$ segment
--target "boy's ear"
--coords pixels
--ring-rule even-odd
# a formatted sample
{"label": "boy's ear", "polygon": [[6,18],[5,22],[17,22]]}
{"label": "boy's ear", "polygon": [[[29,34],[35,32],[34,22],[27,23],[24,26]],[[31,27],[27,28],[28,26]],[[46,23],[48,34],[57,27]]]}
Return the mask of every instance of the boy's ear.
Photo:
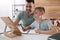
{"label": "boy's ear", "polygon": [[40,14],[43,15],[43,12]]}

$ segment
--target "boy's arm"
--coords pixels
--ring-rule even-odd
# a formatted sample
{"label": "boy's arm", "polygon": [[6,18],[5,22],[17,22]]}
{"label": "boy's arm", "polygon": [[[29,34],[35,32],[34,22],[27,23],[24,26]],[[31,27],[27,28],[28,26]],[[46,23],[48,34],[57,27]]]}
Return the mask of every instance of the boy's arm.
{"label": "boy's arm", "polygon": [[50,34],[51,35],[57,33],[57,27],[56,26],[52,26],[51,29],[52,30],[44,31],[38,29],[34,31],[37,33],[42,34]]}
{"label": "boy's arm", "polygon": [[23,31],[26,31],[32,28],[29,26],[28,26],[24,28]]}
{"label": "boy's arm", "polygon": [[25,27],[23,31],[27,31],[28,30],[35,26],[35,20],[32,24],[26,27]]}

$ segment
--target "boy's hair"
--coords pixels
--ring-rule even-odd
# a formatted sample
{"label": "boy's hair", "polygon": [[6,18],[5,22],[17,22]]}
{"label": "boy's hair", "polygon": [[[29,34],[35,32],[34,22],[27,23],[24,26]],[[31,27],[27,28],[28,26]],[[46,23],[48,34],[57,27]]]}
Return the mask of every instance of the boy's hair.
{"label": "boy's hair", "polygon": [[36,7],[35,10],[39,9],[37,10],[42,11],[42,9],[45,13],[45,8],[43,7]]}
{"label": "boy's hair", "polygon": [[26,2],[31,3],[31,2],[34,3],[34,0],[26,0]]}

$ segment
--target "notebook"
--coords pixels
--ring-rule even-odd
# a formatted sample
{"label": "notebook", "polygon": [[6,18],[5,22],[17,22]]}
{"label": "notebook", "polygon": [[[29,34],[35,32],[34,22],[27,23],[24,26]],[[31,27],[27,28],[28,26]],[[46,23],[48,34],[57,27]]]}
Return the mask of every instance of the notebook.
{"label": "notebook", "polygon": [[56,33],[58,34],[54,34],[47,39],[49,40],[60,40],[60,33]]}

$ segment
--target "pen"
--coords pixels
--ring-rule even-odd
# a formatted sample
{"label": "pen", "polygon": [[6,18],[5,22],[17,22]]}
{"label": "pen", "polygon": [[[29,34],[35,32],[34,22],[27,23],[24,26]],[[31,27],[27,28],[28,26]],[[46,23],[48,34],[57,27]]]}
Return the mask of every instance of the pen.
{"label": "pen", "polygon": [[24,27],[23,27],[21,23],[20,25],[23,31],[25,31]]}

